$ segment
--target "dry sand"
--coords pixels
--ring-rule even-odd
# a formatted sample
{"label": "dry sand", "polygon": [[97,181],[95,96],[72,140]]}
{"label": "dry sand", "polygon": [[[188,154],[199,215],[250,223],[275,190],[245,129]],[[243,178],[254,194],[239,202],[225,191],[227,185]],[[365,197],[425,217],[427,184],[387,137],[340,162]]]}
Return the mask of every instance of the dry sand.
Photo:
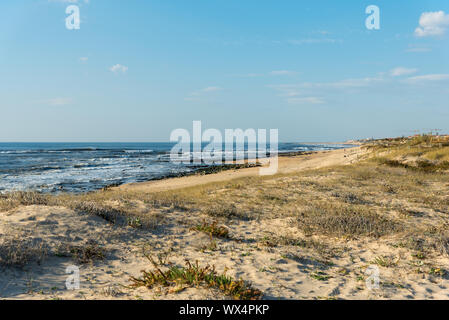
{"label": "dry sand", "polygon": [[[152,268],[142,254],[142,249],[153,255],[166,254],[171,262],[183,265],[185,259],[203,264],[214,264],[220,272],[227,268],[229,275],[251,281],[255,287],[263,291],[265,299],[305,299],[328,298],[361,299],[449,299],[449,280],[441,278],[436,279],[418,274],[401,273],[402,257],[407,254],[406,250],[385,245],[388,239],[377,241],[370,240],[353,242],[342,239],[334,239],[331,249],[342,253],[338,258],[323,263],[322,258],[326,253],[317,254],[316,249],[286,245],[277,247],[263,246],[250,240],[269,234],[273,236],[295,236],[298,230],[292,226],[289,219],[278,218],[267,221],[232,221],[232,225],[228,225],[232,236],[242,241],[216,239],[217,250],[200,250],[210,242],[209,236],[190,229],[200,218],[187,216],[183,211],[165,212],[161,227],[154,230],[144,230],[115,226],[98,217],[80,214],[63,207],[29,206],[0,213],[0,234],[20,233],[22,239],[42,240],[51,251],[62,243],[79,244],[94,239],[106,249],[106,259],[80,266],[80,290],[65,290],[66,268],[76,263],[69,257],[48,256],[40,265],[32,263],[21,269],[13,268],[3,268],[0,277],[0,298],[14,299],[226,299],[219,291],[202,288],[189,288],[178,293],[171,293],[159,288],[149,290],[144,288],[136,289],[127,288],[130,276],[139,276],[140,270]],[[280,158],[279,169],[281,173],[353,163],[363,156],[363,150],[359,148],[316,153],[304,156]],[[202,176],[194,176],[121,186],[122,190],[135,190],[152,192],[173,189],[248,176],[258,175],[258,167]],[[384,286],[380,289],[368,290],[365,281],[360,279],[372,260],[379,255],[396,257],[398,267],[394,269],[379,267],[382,281],[386,282],[392,279],[391,286]],[[440,265],[449,267],[447,259],[441,259]],[[321,274],[326,275],[326,279],[319,279]]]}
{"label": "dry sand", "polygon": [[[255,176],[259,176],[260,172],[259,167],[250,168],[219,172],[215,174],[190,176],[138,183],[127,184],[119,187],[124,190],[153,192],[170,190],[216,182],[227,181],[239,178]],[[363,156],[364,152],[360,147],[318,152],[307,155],[294,156],[290,157],[278,157],[278,173],[287,173],[310,169],[316,169],[328,166],[351,164]],[[263,166],[266,167],[270,164],[263,160]]]}

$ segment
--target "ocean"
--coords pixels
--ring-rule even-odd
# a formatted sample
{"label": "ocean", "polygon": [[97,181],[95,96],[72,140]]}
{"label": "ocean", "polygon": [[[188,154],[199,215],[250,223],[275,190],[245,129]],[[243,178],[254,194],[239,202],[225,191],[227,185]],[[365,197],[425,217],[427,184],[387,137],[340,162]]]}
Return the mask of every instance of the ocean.
{"label": "ocean", "polygon": [[[34,191],[50,193],[64,192],[81,193],[100,189],[107,186],[135,182],[140,182],[193,172],[206,165],[174,163],[170,161],[170,151],[175,143],[0,143],[0,193],[15,191]],[[279,143],[279,153],[303,151],[329,150],[348,147],[340,144],[319,144]],[[238,158],[242,158],[246,152],[238,152],[234,155]]]}

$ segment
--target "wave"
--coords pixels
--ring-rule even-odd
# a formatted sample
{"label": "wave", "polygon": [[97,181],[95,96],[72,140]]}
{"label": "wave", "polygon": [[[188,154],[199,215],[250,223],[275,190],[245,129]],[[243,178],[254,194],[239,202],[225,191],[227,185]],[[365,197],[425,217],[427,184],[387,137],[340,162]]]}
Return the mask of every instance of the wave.
{"label": "wave", "polygon": [[135,153],[146,154],[161,153],[165,153],[169,151],[155,151],[151,149],[119,149],[97,148],[69,148],[67,149],[50,149],[52,150],[44,149],[39,149],[17,150],[6,150],[0,151],[0,154],[43,154],[66,153],[73,153],[92,152],[96,152],[125,153],[133,154]]}
{"label": "wave", "polygon": [[[191,164],[189,160],[199,159],[203,154],[191,151],[180,154],[180,159],[186,163],[172,162],[170,158],[171,144],[129,144],[121,143],[117,144],[82,145],[78,144],[37,144],[17,145],[17,150],[11,145],[0,145],[0,192],[11,190],[34,190],[44,192],[56,192],[67,191],[76,193],[97,190],[109,185],[145,181],[162,178],[196,170],[195,163]],[[279,143],[279,153],[334,149],[345,147],[344,145]],[[252,157],[256,150],[238,150],[228,151],[223,148],[216,147],[213,154],[217,159],[231,157],[241,159],[245,158],[248,154]],[[267,146],[267,157],[269,154],[269,146]]]}

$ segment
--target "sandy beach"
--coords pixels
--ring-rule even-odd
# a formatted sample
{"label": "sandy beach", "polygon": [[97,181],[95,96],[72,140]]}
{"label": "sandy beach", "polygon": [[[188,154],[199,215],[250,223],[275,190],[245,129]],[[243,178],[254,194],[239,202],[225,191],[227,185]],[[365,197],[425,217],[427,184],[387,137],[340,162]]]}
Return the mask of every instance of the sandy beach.
{"label": "sandy beach", "polygon": [[[217,273],[242,280],[261,292],[261,299],[449,299],[447,242],[444,219],[447,215],[448,185],[445,174],[410,171],[404,167],[382,165],[369,159],[384,153],[362,146],[352,148],[279,158],[279,173],[273,176],[259,177],[259,167],[124,185],[116,188],[79,196],[64,195],[53,197],[22,196],[3,200],[0,212],[1,256],[0,299],[222,299],[237,298],[217,287],[174,282],[170,284],[155,283],[147,286],[131,286],[132,280],[141,277],[141,271],[185,266],[187,261],[203,266],[214,266]],[[80,290],[66,290],[66,268],[75,265],[80,269]],[[378,272],[379,283],[373,287],[369,284],[373,270]]]}
{"label": "sandy beach", "polygon": [[[259,176],[260,168],[254,167],[229,171],[225,171],[210,175],[200,175],[166,179],[141,183],[136,183],[126,184],[119,187],[121,190],[152,192],[171,190],[216,182],[230,181],[234,179]],[[316,152],[309,155],[301,156],[297,156],[279,157],[278,162],[278,174],[287,173],[310,169],[316,169],[328,166],[337,165],[343,165],[352,163],[364,154],[360,147],[351,148],[329,151]],[[262,159],[261,163],[266,167],[268,164],[269,159]],[[241,160],[235,163],[243,163]]]}

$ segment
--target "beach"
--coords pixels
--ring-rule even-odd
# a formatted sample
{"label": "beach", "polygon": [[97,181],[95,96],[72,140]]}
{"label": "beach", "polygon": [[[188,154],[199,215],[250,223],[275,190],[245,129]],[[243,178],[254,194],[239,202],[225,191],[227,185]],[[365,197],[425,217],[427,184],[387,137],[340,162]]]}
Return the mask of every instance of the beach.
{"label": "beach", "polygon": [[[223,158],[214,165],[207,164],[199,159],[192,145],[186,145],[180,161],[171,161],[172,149],[176,143],[162,142],[128,143],[0,143],[0,193],[15,191],[34,191],[48,193],[84,193],[119,185],[189,175],[197,173],[207,173],[222,170],[228,158],[238,161],[249,158],[251,152],[258,151],[247,145],[238,146],[232,151],[226,151],[223,145],[214,145],[214,157]],[[339,149],[349,146],[343,143],[279,143],[278,148],[279,155],[300,153],[304,152]],[[266,158],[267,154],[258,153],[261,159]],[[202,143],[203,149],[208,144]],[[208,157],[206,152],[203,156]]]}
{"label": "beach", "polygon": [[[410,170],[415,160],[403,152],[402,144],[383,146],[384,142],[373,145],[279,157],[279,172],[272,176],[260,176],[258,167],[127,184],[92,193],[51,195],[24,194],[1,198],[0,206],[1,261],[0,299],[233,299],[244,298],[267,299],[448,299],[449,291],[446,222],[448,194],[447,172]],[[209,282],[189,283],[176,278],[171,282],[160,281],[160,276],[142,283],[143,270],[163,273],[175,267],[187,270],[196,263],[198,267],[214,266],[217,277],[224,275],[233,281],[242,280],[242,291],[223,289]],[[69,266],[79,266],[80,286],[79,290],[66,290]],[[446,152],[446,147],[437,146],[425,150],[431,152]],[[405,165],[392,165],[401,158]]]}
{"label": "beach", "polygon": [[[220,172],[212,175],[199,175],[175,178],[139,183],[132,183],[123,185],[118,188],[123,190],[151,192],[164,191],[200,185],[210,183],[228,181],[235,179],[249,177],[254,177],[259,175],[260,171],[260,167],[254,167]],[[316,169],[331,165],[340,165],[349,164],[357,160],[363,153],[359,148],[346,148],[329,152],[327,151],[295,156],[279,157],[279,164],[278,173],[286,173],[310,169]],[[269,159],[262,161],[267,167]],[[245,161],[238,161],[235,163],[242,163]]]}

